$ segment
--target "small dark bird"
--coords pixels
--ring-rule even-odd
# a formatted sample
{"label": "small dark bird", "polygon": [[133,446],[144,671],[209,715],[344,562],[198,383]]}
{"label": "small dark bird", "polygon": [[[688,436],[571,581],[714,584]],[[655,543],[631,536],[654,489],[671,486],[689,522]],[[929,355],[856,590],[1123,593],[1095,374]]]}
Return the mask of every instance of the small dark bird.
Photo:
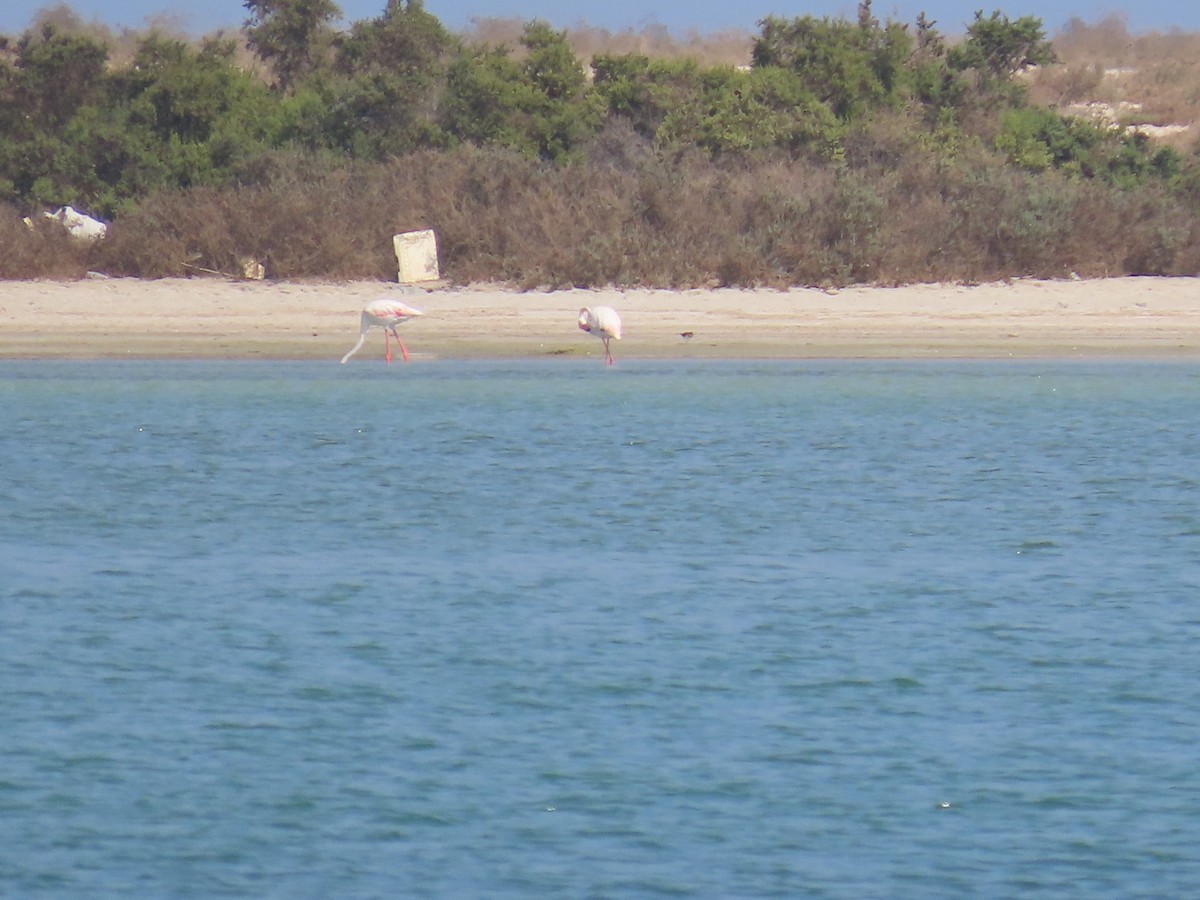
{"label": "small dark bird", "polygon": [[686,331],[679,334],[681,338],[686,341],[690,341],[694,336],[694,332],[690,331]]}

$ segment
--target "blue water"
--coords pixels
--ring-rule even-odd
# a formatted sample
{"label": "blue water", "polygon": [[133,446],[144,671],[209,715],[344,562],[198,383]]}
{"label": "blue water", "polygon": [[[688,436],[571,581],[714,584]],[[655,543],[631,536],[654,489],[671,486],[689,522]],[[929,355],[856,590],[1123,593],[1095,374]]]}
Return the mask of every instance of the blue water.
{"label": "blue water", "polygon": [[1200,891],[1200,700],[1200,366],[1073,363],[656,363],[559,360],[515,363],[0,363],[0,889],[2,897],[1016,897],[1185,897]]}

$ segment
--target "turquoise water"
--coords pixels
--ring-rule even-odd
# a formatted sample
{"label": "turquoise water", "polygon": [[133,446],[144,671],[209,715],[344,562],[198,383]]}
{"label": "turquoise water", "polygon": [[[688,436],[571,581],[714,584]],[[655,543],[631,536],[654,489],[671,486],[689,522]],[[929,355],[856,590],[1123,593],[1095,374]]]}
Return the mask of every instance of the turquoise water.
{"label": "turquoise water", "polygon": [[1121,363],[651,363],[546,362],[383,365],[113,362],[0,363],[0,895],[15,897],[644,897],[1194,896],[1199,886],[1200,746],[1200,366]]}

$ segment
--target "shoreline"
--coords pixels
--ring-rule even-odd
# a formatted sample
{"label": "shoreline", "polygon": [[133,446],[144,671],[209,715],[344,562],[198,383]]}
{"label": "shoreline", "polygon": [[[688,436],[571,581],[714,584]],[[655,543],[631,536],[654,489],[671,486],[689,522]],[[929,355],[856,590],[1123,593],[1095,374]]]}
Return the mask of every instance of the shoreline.
{"label": "shoreline", "polygon": [[[609,305],[619,310],[625,339],[611,344],[617,359],[973,359],[1042,358],[1200,360],[1200,277],[1125,277],[1097,280],[1025,280],[977,285],[925,284],[896,287],[855,286],[842,289],[580,290],[522,292],[488,286],[417,288],[415,297],[390,282],[260,282],[202,278],[0,282],[0,359],[328,359],[336,363],[357,339],[361,305],[375,297],[397,295],[426,313],[399,329],[413,360],[572,357],[602,359],[601,342],[579,331],[574,322],[581,305]],[[377,327],[350,364],[383,363],[383,335]]]}

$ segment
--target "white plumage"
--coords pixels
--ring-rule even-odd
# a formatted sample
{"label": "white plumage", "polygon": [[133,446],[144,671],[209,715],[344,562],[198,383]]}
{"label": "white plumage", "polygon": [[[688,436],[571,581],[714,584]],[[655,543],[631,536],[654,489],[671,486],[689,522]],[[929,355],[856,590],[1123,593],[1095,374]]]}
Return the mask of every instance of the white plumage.
{"label": "white plumage", "polygon": [[368,331],[372,326],[381,326],[385,332],[386,361],[390,363],[392,359],[390,337],[394,336],[403,356],[404,361],[408,363],[409,355],[396,330],[396,327],[414,317],[424,315],[421,311],[398,300],[385,298],[370,301],[364,305],[361,315],[361,326],[360,335],[356,344],[341,360],[342,364],[346,363],[362,346]]}
{"label": "white plumage", "polygon": [[578,319],[578,326],[583,331],[596,336],[602,340],[605,351],[605,361],[607,365],[612,365],[614,361],[609,345],[610,339],[620,340],[622,328],[620,318],[615,310],[607,306],[598,306],[593,308],[587,307],[580,309]]}

